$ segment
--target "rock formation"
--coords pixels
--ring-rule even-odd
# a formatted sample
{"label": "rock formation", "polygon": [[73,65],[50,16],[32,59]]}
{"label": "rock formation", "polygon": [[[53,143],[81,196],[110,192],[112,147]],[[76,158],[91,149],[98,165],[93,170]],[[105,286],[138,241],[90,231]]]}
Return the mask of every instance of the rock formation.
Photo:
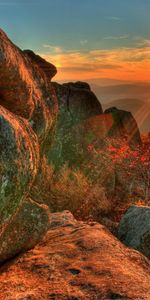
{"label": "rock formation", "polygon": [[[101,140],[108,135],[111,130],[116,137],[131,133],[126,122],[125,113],[116,111],[119,119],[115,124],[115,130],[113,129],[112,112],[107,111],[104,115],[101,105],[87,83],[80,82],[63,84],[63,85],[51,82],[52,77],[56,74],[56,68],[51,64],[29,50],[22,51],[10,41],[4,32],[0,29],[0,155],[0,215],[1,219],[0,224],[0,263],[18,253],[34,246],[47,228],[49,220],[49,211],[47,207],[38,203],[36,194],[30,192],[35,185],[38,192],[42,187],[38,185],[38,175],[41,171],[40,167],[43,157],[46,156],[50,162],[55,162],[55,165],[67,162],[71,165],[75,164],[79,165],[86,157],[88,144]],[[136,144],[140,142],[136,127],[136,140],[133,136],[131,139]],[[121,123],[120,117],[123,117],[123,122]],[[132,120],[131,116],[126,119]]]}
{"label": "rock formation", "polygon": [[118,238],[125,244],[130,247],[140,251],[146,256],[150,259],[150,208],[148,207],[131,206],[126,212],[121,221],[119,225],[118,232]]}
{"label": "rock formation", "polygon": [[73,83],[71,82],[61,85],[57,83],[53,83],[54,88],[55,88],[59,103],[59,109],[58,118],[53,146],[48,152],[47,155],[55,164],[62,164],[68,161],[71,165],[75,163],[79,165],[81,161],[86,159],[88,145],[102,140],[107,137],[111,137],[115,139],[125,139],[129,145],[136,146],[141,144],[140,133],[136,122],[131,113],[119,110],[115,108],[107,109],[104,114],[100,103],[89,87],[89,85],[83,82],[79,82]]}
{"label": "rock formation", "polygon": [[46,232],[48,228],[49,220],[49,210],[47,206],[37,204],[36,202],[28,198],[27,197],[20,205],[16,212],[12,216],[9,222],[1,234],[0,239],[0,264],[9,259],[20,253],[32,248],[37,244]]}
{"label": "rock formation", "polygon": [[16,210],[18,206],[25,197],[25,196],[30,189],[37,173],[39,162],[39,147],[36,135],[25,119],[17,117],[13,114],[4,108],[5,107],[0,106],[0,223],[2,227],[5,222],[7,223],[11,216]]}
{"label": "rock formation", "polygon": [[26,56],[33,62],[31,63],[35,63],[35,65],[39,65],[38,66],[44,73],[49,81],[56,75],[57,71],[56,67],[52,64],[51,64],[41,57],[33,52],[34,51],[28,50],[24,50],[23,53],[27,55]]}
{"label": "rock formation", "polygon": [[37,300],[103,300],[148,300],[150,288],[150,262],[141,254],[134,250],[129,249],[116,239],[104,226],[94,223],[90,225],[82,222],[77,222],[69,212],[65,211],[61,213],[52,214],[50,220],[50,228],[44,238],[34,249],[29,251],[10,262],[1,268],[0,279],[0,299],[5,300],[19,300],[24,299]]}
{"label": "rock formation", "polygon": [[108,109],[103,112],[107,115],[110,115],[112,119],[112,125],[108,132],[108,135],[117,138],[121,138],[126,137],[128,141],[129,144],[135,146],[141,144],[141,142],[140,133],[136,122],[134,118],[131,113],[123,110],[118,109],[115,107],[113,107]]}
{"label": "rock formation", "polygon": [[0,30],[0,104],[12,112],[27,119],[35,132],[42,141],[46,138],[47,135],[50,131],[53,124],[54,118],[53,114],[56,110],[55,107],[56,105],[50,92],[50,84],[45,74],[41,68],[39,68],[37,64],[33,63],[29,56],[23,52],[10,41],[2,30]]}
{"label": "rock formation", "polygon": [[56,126],[55,136],[53,146],[51,149],[49,147],[47,154],[48,158],[56,164],[62,164],[69,161],[69,164],[80,164],[82,160],[86,158],[87,146],[90,142],[90,132],[87,127],[86,123],[90,118],[98,116],[102,114],[102,109],[101,105],[96,97],[89,87],[87,83],[76,82],[78,83],[70,83],[61,85],[57,83],[53,83],[56,93],[58,100],[59,109],[58,118]]}
{"label": "rock formation", "polygon": [[0,155],[0,220],[0,263],[26,249],[33,247],[45,232],[49,221],[49,212],[47,207],[39,205],[35,199],[29,199],[29,193],[32,186],[37,175],[44,146],[53,134],[53,129],[57,113],[57,108],[56,97],[51,92],[51,85],[49,80],[43,70],[30,59],[29,55],[25,54],[8,39],[4,32],[0,30]]}

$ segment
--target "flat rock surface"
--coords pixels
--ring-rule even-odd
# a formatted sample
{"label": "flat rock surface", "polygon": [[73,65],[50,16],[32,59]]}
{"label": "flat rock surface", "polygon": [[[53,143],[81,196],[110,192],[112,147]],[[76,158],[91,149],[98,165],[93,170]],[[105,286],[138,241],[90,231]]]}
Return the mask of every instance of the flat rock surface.
{"label": "flat rock surface", "polygon": [[65,211],[66,212],[53,214],[51,218],[50,228],[43,240],[33,249],[7,263],[1,267],[0,276],[0,299],[19,300],[31,299],[42,300],[46,299],[57,300],[81,300],[89,299],[93,300],[102,299],[108,300],[114,299],[122,300],[135,299],[137,300],[150,299],[150,262],[141,254],[134,250],[129,249],[123,245],[102,225],[94,223],[89,225],[81,222],[77,222],[69,212]]}

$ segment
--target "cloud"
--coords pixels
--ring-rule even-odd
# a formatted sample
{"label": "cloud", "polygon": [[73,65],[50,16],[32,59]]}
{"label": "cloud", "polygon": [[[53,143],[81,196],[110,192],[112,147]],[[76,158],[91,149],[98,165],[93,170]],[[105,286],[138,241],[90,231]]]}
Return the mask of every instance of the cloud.
{"label": "cloud", "polygon": [[144,40],[143,42],[146,47],[150,47],[150,40]]}
{"label": "cloud", "polygon": [[128,39],[129,38],[129,34],[121,34],[123,35],[115,36],[108,36],[104,37],[104,40],[115,40]]}
{"label": "cloud", "polygon": [[143,39],[141,38],[137,40],[137,46],[142,47],[150,47],[150,40],[146,39]]}
{"label": "cloud", "polygon": [[89,42],[85,39],[86,40],[82,40],[81,39],[80,44],[83,46]]}
{"label": "cloud", "polygon": [[97,64],[97,67],[96,65],[88,64],[85,65],[84,63],[84,66],[79,66],[71,67],[73,66],[67,67],[59,67],[59,70],[65,72],[71,71],[72,73],[72,71],[77,72],[82,72],[84,73],[88,71],[89,72],[100,72],[101,70],[120,69],[121,67],[120,65],[110,64],[106,64],[100,63],[102,64]]}
{"label": "cloud", "polygon": [[121,21],[121,18],[116,16],[107,16],[106,19],[113,21]]}
{"label": "cloud", "polygon": [[148,39],[143,46],[132,48],[126,47],[110,49],[98,49],[86,51],[74,50],[66,50],[59,47],[55,47],[48,45],[46,45],[51,47],[44,47],[52,50],[46,53],[39,53],[42,57],[51,62],[58,68],[57,80],[86,80],[89,78],[107,77],[112,78],[128,80],[150,80],[150,43]]}
{"label": "cloud", "polygon": [[91,54],[99,61],[101,61],[110,62],[110,61],[123,63],[138,62],[143,62],[150,61],[150,47],[132,48],[131,48],[124,47],[115,49],[107,50],[95,50],[91,51]]}
{"label": "cloud", "polygon": [[44,44],[43,47],[44,48],[46,48],[55,53],[62,53],[63,51],[63,49],[59,46],[53,46],[48,44]]}

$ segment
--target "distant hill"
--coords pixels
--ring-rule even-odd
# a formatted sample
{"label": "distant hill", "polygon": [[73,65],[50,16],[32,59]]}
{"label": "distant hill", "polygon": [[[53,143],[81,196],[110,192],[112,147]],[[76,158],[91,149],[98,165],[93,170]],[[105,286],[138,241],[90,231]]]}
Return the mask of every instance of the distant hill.
{"label": "distant hill", "polygon": [[131,112],[135,118],[142,133],[150,130],[150,102],[143,101],[139,99],[131,98],[121,98],[123,99],[118,99],[108,103],[105,103],[102,105],[104,110],[110,107],[114,107],[114,106],[120,109],[126,110]]}
{"label": "distant hill", "polygon": [[101,102],[103,104],[105,104],[113,101],[117,99],[132,99],[130,98],[136,99],[140,99],[143,101],[149,101],[150,103],[150,84],[148,83],[137,83],[139,84],[134,83],[130,83],[114,85],[102,86],[93,83],[91,84],[93,91],[94,91]]}
{"label": "distant hill", "polygon": [[133,82],[125,80],[109,78],[93,78],[95,79],[90,79],[86,80],[92,85],[93,84],[95,84],[99,86],[108,86],[128,84],[133,84],[136,82],[132,81]]}
{"label": "distant hill", "polygon": [[138,110],[146,104],[145,101],[139,100],[141,99],[131,98],[121,98],[123,99],[118,99],[107,103],[103,103],[103,108],[104,110],[110,107],[114,106],[120,108],[118,109],[128,110],[133,113],[136,114]]}

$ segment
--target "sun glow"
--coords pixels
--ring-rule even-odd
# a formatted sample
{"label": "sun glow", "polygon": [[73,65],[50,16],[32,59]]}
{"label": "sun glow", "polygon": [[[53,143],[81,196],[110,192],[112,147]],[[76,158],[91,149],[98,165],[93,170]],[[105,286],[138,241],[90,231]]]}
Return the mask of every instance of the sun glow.
{"label": "sun glow", "polygon": [[143,44],[137,47],[133,48],[119,48],[102,50],[98,49],[89,51],[66,51],[63,49],[59,48],[59,54],[58,50],[47,53],[38,53],[45,59],[57,66],[58,72],[56,76],[56,80],[83,80],[85,81],[89,79],[99,78],[103,78],[105,77],[125,80],[150,81],[150,41],[143,41]]}

